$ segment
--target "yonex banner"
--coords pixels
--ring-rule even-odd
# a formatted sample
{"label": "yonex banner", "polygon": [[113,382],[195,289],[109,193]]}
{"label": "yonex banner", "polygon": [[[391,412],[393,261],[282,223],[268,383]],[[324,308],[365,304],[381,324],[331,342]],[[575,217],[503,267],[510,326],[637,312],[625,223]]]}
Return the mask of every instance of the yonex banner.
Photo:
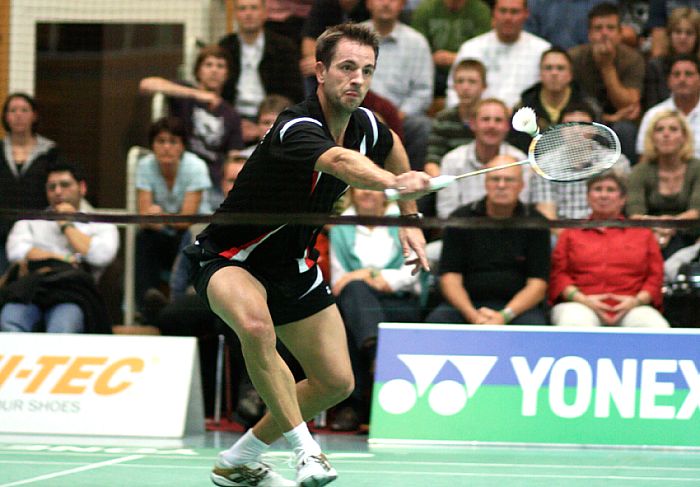
{"label": "yonex banner", "polygon": [[182,437],[186,431],[201,432],[205,429],[196,339],[187,337],[164,337],[121,335],[81,335],[65,334],[1,333],[0,338],[0,432],[26,433],[135,436],[148,437]]}
{"label": "yonex banner", "polygon": [[370,441],[486,442],[611,445],[700,446],[700,331],[673,329],[662,332],[614,328],[599,328],[583,331],[550,327],[380,324],[371,421]]}

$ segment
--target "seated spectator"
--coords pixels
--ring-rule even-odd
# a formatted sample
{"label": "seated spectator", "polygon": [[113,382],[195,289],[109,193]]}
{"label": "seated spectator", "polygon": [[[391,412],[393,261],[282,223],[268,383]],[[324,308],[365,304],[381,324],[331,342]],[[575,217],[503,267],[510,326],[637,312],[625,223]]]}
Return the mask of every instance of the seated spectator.
{"label": "seated spectator", "polygon": [[[47,166],[56,160],[56,147],[54,142],[37,133],[38,119],[37,104],[31,96],[23,93],[13,93],[6,98],[2,110],[2,125],[5,131],[5,138],[0,141],[0,203],[0,207],[14,210],[27,209],[44,209],[47,204],[45,186]],[[0,274],[4,273],[8,266],[5,243],[13,221],[4,219],[0,223]]]}
{"label": "seated spectator", "polygon": [[[692,133],[685,118],[678,112],[667,110],[656,113],[650,122],[645,134],[643,160],[634,167],[630,176],[626,212],[632,218],[694,219],[700,217],[700,161],[693,156],[693,142]],[[668,257],[681,248],[692,244],[697,236],[690,231],[677,231],[673,228],[655,228],[655,232],[664,257]]]}
{"label": "seated spectator", "polygon": [[[242,156],[244,162],[257,146],[259,142],[276,120],[278,115],[285,109],[293,105],[293,103],[289,98],[279,95],[272,94],[265,97],[258,108],[258,112],[255,127],[256,131],[254,143],[248,146],[243,150],[235,153],[234,157]],[[213,197],[219,199],[213,208],[217,207],[225,195],[221,195],[218,191],[213,191]]]}
{"label": "seated spectator", "polygon": [[680,8],[674,10],[669,18],[668,29],[670,33],[670,44],[668,54],[650,59],[646,65],[644,87],[643,105],[644,109],[648,109],[669,98],[671,94],[667,81],[671,68],[671,62],[678,56],[693,56],[697,58],[700,48],[700,12],[690,8]]}
{"label": "seated spectator", "polygon": [[[205,162],[193,154],[185,151],[184,143],[186,134],[183,124],[178,118],[161,118],[149,127],[149,144],[153,153],[139,160],[136,172],[136,183],[139,215],[155,215],[166,214],[189,215],[197,213],[210,213],[211,211],[206,193],[212,185]],[[136,240],[136,299],[138,307],[142,309],[146,292],[150,290],[157,291],[161,281],[161,272],[170,272],[174,260],[182,245],[189,243],[188,223],[169,224],[153,223],[142,224]]]}
{"label": "seated spectator", "polygon": [[238,30],[226,36],[219,41],[219,45],[227,51],[231,59],[231,70],[222,90],[223,98],[233,104],[237,111],[243,118],[242,124],[244,143],[254,142],[257,132],[254,127],[259,105],[266,95],[273,94],[283,95],[297,103],[303,98],[302,78],[299,69],[300,54],[296,45],[288,39],[264,28],[266,13],[265,0],[237,0],[234,11]]}
{"label": "seated spectator", "polygon": [[434,118],[429,136],[425,166],[423,170],[433,177],[441,175],[440,164],[445,154],[459,146],[471,142],[474,138],[474,133],[470,126],[470,120],[475,116],[475,109],[486,87],[486,70],[483,64],[479,61],[471,59],[464,59],[453,70],[453,85],[458,97],[458,105],[442,110]]}
{"label": "seated spectator", "polygon": [[[510,112],[504,103],[498,99],[488,98],[482,100],[477,104],[474,116],[469,124],[475,135],[474,140],[447,153],[442,159],[440,169],[441,173],[447,175],[457,175],[482,168],[498,154],[511,156],[518,160],[524,160],[527,156],[517,148],[504,141],[510,129]],[[485,175],[480,175],[462,179],[448,186],[437,193],[437,215],[444,219],[457,208],[482,198],[485,194]],[[529,201],[528,184],[530,176],[530,166],[523,166],[523,171],[525,175],[525,187],[518,193],[523,201]]]}
{"label": "seated spectator", "polygon": [[[578,181],[563,183],[551,181],[533,174],[531,184],[531,201],[536,204],[537,210],[550,220],[565,219],[579,219],[588,217],[590,211],[586,181]],[[590,106],[582,102],[578,103],[571,102],[562,112],[561,123],[578,122],[591,123],[595,119],[593,111]],[[629,161],[623,153],[612,169],[619,174],[628,175],[631,169]],[[551,231],[558,235],[562,229],[555,229]]]}
{"label": "seated spectator", "polygon": [[[487,229],[461,229],[449,227],[444,232],[442,253],[439,266],[440,288],[445,301],[432,311],[425,320],[429,323],[512,324],[544,325],[547,321],[543,306],[549,273],[550,239],[548,230],[513,228]],[[541,216],[534,207],[520,202],[519,195],[524,186],[522,166],[514,166],[485,174],[486,196],[482,199],[460,207],[452,213],[452,217],[486,217],[495,219],[514,218],[525,216]],[[489,167],[516,162],[515,158],[508,156],[497,156],[485,166]]]}
{"label": "seated spectator", "polygon": [[491,24],[490,7],[482,0],[422,0],[414,11],[411,17],[411,26],[425,36],[430,46],[435,67],[434,97],[442,97],[446,96],[447,80],[450,69],[454,63],[461,44],[467,40],[490,30]]}
{"label": "seated spectator", "polygon": [[584,94],[578,84],[573,79],[572,62],[570,57],[566,51],[556,47],[547,50],[542,55],[540,62],[540,81],[526,90],[522,93],[520,102],[517,107],[527,106],[533,109],[537,116],[537,124],[542,132],[551,125],[561,123],[564,108],[571,104],[587,103],[592,106],[597,102]]}
{"label": "seated spectator", "polygon": [[[110,324],[106,308],[96,288],[96,283],[102,272],[115,258],[119,245],[119,234],[114,224],[87,222],[73,222],[62,220],[21,220],[14,224],[7,240],[8,260],[18,265],[13,274],[18,278],[5,284],[1,292],[0,330],[13,332],[86,333],[110,333]],[[93,207],[84,199],[87,189],[85,177],[75,166],[64,162],[55,162],[48,170],[44,187],[50,211],[68,215],[77,212],[93,212]]]}
{"label": "seated spectator", "polygon": [[[700,64],[697,57],[685,55],[678,57],[671,61],[670,71],[668,75],[668,85],[671,92],[671,97],[654,106],[647,111],[642,119],[637,137],[636,150],[640,156],[644,150],[644,143],[650,122],[659,112],[671,110],[676,111],[684,115],[691,129],[691,139],[700,140]],[[700,144],[694,144],[694,154],[696,158],[700,158]]]}
{"label": "seated spectator", "polygon": [[313,0],[266,0],[267,10],[267,18],[265,24],[265,28],[289,39],[295,45],[299,45],[300,41],[301,30],[312,8]]}
{"label": "seated spectator", "polygon": [[646,28],[651,34],[651,47],[650,58],[662,56],[668,54],[669,44],[668,32],[666,27],[674,9],[684,7],[700,10],[700,0],[674,0],[670,1],[664,0],[649,0],[649,6],[647,23]]}
{"label": "seated spectator", "polygon": [[[339,409],[336,422],[330,424],[333,430],[355,430],[361,422],[366,423],[369,418],[369,404],[366,398],[370,397],[370,365],[374,358],[379,322],[418,322],[421,318],[421,309],[418,297],[419,289],[419,275],[412,275],[412,266],[405,265],[398,227],[336,225],[330,229],[330,251],[332,292],[336,297],[348,334],[356,386],[350,400],[346,401],[346,406]],[[342,214],[347,215],[374,216],[399,215],[397,205],[388,205],[382,192],[351,188],[351,206]]]}
{"label": "seated spectator", "polygon": [[[492,30],[464,42],[458,52],[452,70],[462,59],[477,59],[486,66],[488,85],[484,96],[500,98],[510,109],[518,102],[521,92],[539,80],[538,64],[542,53],[551,47],[548,41],[522,30],[528,15],[527,0],[496,0],[492,12]],[[448,78],[447,107],[458,104],[451,77]]]}
{"label": "seated spectator", "polygon": [[526,31],[542,38],[562,49],[569,49],[578,45],[586,43],[588,38],[587,13],[595,6],[608,0],[527,0],[529,15],[524,27]]}
{"label": "seated spectator", "polygon": [[[554,325],[587,327],[604,326],[669,327],[668,323],[658,310],[662,304],[663,261],[660,250],[652,231],[646,228],[574,228],[562,230],[552,256],[552,266],[548,296],[552,305],[551,320]],[[627,191],[623,178],[612,171],[587,180],[589,206],[592,210],[590,216],[592,220],[622,220]]]}
{"label": "seated spectator", "polygon": [[168,96],[170,115],[181,119],[184,123],[187,135],[186,142],[189,151],[197,155],[208,164],[210,176],[215,186],[219,182],[222,163],[232,152],[243,148],[240,117],[229,103],[221,99],[222,89],[230,70],[230,61],[226,52],[220,46],[208,46],[201,49],[194,66],[194,74],[197,84],[193,85],[184,81],[173,82],[159,77],[150,77],[142,79],[140,83],[140,92],[149,94],[161,92]]}
{"label": "seated spectator", "polygon": [[372,91],[393,103],[399,111],[403,124],[405,146],[412,169],[422,170],[425,160],[425,153],[431,121],[425,114],[432,102],[434,67],[428,42],[422,34],[398,20],[405,0],[367,0],[367,6],[371,16],[370,20],[362,23],[378,34],[381,55],[377,60],[376,68],[372,80]]}
{"label": "seated spectator", "polygon": [[569,50],[573,63],[574,78],[579,84],[587,96],[596,100],[602,108],[603,122],[609,125],[619,136],[623,153],[634,163],[636,159],[634,142],[637,131],[635,120],[640,116],[640,100],[644,77],[644,61],[640,53],[622,43],[620,15],[617,5],[610,3],[602,3],[590,10],[588,17],[588,44],[577,46]]}

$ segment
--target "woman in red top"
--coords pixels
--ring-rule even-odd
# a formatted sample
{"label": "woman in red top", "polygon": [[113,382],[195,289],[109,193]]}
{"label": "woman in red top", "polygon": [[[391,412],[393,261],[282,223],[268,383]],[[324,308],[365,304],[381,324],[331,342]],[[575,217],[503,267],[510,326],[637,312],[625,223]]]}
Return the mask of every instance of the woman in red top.
{"label": "woman in red top", "polygon": [[[668,323],[658,310],[662,300],[663,262],[660,249],[652,231],[646,228],[607,228],[567,229],[562,232],[553,253],[549,291],[549,300],[552,305],[551,321],[554,325],[575,326],[612,326],[669,327]],[[592,211],[590,218],[596,220],[623,219],[622,211],[626,201],[626,186],[624,180],[617,174],[611,172],[590,179],[587,184],[587,200]]]}

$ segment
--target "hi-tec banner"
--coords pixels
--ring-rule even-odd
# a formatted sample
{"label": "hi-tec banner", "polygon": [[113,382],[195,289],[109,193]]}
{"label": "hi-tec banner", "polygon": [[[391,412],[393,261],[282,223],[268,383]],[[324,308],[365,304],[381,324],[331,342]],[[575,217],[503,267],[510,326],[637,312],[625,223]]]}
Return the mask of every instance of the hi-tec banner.
{"label": "hi-tec banner", "polygon": [[127,335],[88,335],[32,333],[1,333],[0,338],[0,432],[158,437],[180,438],[187,432],[204,432],[204,419],[196,339],[188,337],[162,337]]}
{"label": "hi-tec banner", "polygon": [[479,442],[613,445],[700,446],[700,331],[675,329],[660,332],[647,330],[599,328],[584,331],[550,327],[380,324],[370,434],[370,442]]}

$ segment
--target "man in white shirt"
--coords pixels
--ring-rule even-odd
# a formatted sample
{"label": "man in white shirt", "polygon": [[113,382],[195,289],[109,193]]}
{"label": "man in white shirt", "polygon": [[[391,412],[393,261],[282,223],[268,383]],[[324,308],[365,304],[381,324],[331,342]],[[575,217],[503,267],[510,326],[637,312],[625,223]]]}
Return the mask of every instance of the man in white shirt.
{"label": "man in white shirt", "polygon": [[639,156],[643,154],[644,137],[650,123],[656,113],[663,110],[673,110],[677,111],[685,116],[692,130],[695,142],[694,147],[694,154],[696,158],[700,158],[700,65],[697,57],[684,55],[676,58],[672,63],[668,78],[668,85],[671,92],[671,97],[652,107],[644,115],[637,134],[636,151]]}
{"label": "man in white shirt", "polygon": [[372,90],[390,101],[397,107],[404,126],[404,141],[412,169],[422,171],[425,160],[427,141],[431,126],[431,120],[424,114],[432,102],[434,77],[434,67],[431,51],[427,40],[420,32],[398,21],[405,0],[367,0],[367,7],[371,16],[370,20],[363,23],[373,29],[379,36],[381,55],[378,59],[372,82]]}
{"label": "man in white shirt", "polygon": [[[510,129],[510,113],[507,106],[500,100],[492,98],[487,98],[482,100],[477,104],[474,116],[470,123],[476,139],[468,144],[462,145],[447,153],[443,158],[441,164],[441,175],[457,175],[476,170],[482,169],[484,165],[498,155],[508,155],[522,161],[528,157],[517,148],[504,141]],[[484,175],[479,175],[462,179],[437,192],[437,216],[445,218],[457,208],[473,201],[483,198],[485,194]],[[530,177],[530,170],[529,165],[523,166],[524,186],[523,190],[520,194],[520,198],[523,202],[527,202],[529,197],[528,189]]]}
{"label": "man in white shirt", "polygon": [[[482,62],[487,70],[487,87],[484,97],[495,97],[504,101],[511,108],[519,101],[522,91],[539,81],[539,64],[542,53],[551,47],[549,42],[523,30],[523,26],[528,17],[527,0],[496,0],[492,13],[493,30],[464,42],[458,52],[452,69],[463,59],[476,59]],[[449,74],[447,94],[447,106],[454,106],[459,102],[453,86],[452,73]]]}
{"label": "man in white shirt", "polygon": [[[30,271],[33,263],[41,262],[42,267],[49,267],[51,261],[63,261],[65,267],[71,266],[77,268],[85,265],[92,271],[92,276],[96,281],[104,270],[115,258],[119,245],[119,235],[115,225],[106,223],[57,221],[53,220],[20,220],[12,227],[6,243],[8,259],[12,264],[27,260]],[[29,332],[39,331],[43,320],[45,332],[76,333],[84,331],[96,331],[87,326],[84,308],[86,299],[74,290],[78,287],[74,283],[71,287],[75,297],[80,299],[75,302],[54,302],[46,306],[35,303],[40,293],[36,293],[31,302],[22,302],[18,299],[9,299],[0,310],[0,331]],[[57,163],[47,174],[46,191],[51,210],[59,213],[92,212],[93,208],[84,198],[87,190],[85,178],[75,167],[66,163]],[[104,327],[108,323],[100,323],[96,326]]]}

